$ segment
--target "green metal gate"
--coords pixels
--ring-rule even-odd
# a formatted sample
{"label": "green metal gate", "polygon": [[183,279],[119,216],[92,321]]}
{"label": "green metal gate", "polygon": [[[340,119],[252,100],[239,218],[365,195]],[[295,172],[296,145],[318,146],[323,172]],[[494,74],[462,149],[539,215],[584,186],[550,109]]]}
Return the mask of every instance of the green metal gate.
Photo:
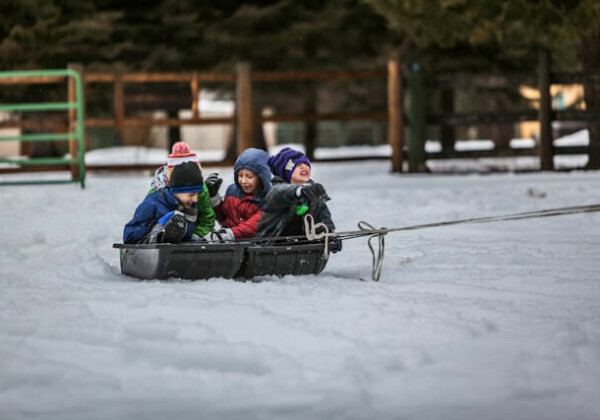
{"label": "green metal gate", "polygon": [[[0,163],[8,163],[20,166],[29,165],[71,165],[71,179],[61,180],[29,180],[1,181],[0,185],[61,183],[70,182],[80,182],[82,189],[85,185],[84,135],[84,114],[82,82],[80,74],[71,69],[18,71],[0,72],[0,79],[15,79],[15,83],[28,84],[28,78],[61,77],[67,77],[70,84],[68,102],[57,102],[10,104],[0,104],[0,111],[15,112],[62,111],[69,111],[69,131],[65,133],[48,133],[22,134],[14,136],[0,136],[0,141],[21,141],[32,142],[67,141],[71,142],[71,156],[67,158],[39,158],[17,159],[0,158]],[[73,119],[72,113],[76,114]]]}

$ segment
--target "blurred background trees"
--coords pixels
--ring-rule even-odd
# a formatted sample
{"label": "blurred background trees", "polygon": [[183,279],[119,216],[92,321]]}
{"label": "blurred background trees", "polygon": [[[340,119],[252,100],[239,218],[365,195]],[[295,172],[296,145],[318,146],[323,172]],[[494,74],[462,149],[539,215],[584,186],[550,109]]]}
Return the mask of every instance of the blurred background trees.
{"label": "blurred background trees", "polygon": [[200,2],[189,0],[146,0],[142,1],[82,0],[75,2],[64,0],[0,0],[0,70],[65,67],[68,62],[78,62],[95,71],[108,67],[135,70],[172,71],[232,69],[235,62],[249,61],[255,69],[279,70],[284,69],[344,68],[350,66],[372,67],[385,62],[396,36],[387,27],[386,21],[368,5],[358,0],[291,1],[283,0]]}
{"label": "blurred background trees", "polygon": [[[501,2],[492,2],[484,0],[364,0],[387,19],[391,27],[402,39],[397,51],[403,60],[414,61],[427,65],[432,70],[442,72],[530,70],[536,66],[537,52],[543,50],[550,52],[553,59],[552,66],[554,70],[581,70],[591,72],[600,72],[600,3],[594,0],[558,1],[513,0]],[[588,168],[600,169],[600,122],[591,122],[588,127],[590,138]],[[600,83],[586,83],[584,87],[586,108],[591,111],[600,111]]]}
{"label": "blurred background trees", "polygon": [[[531,70],[535,68],[538,49],[552,52],[553,69],[600,71],[600,3],[595,0],[558,1],[513,0],[501,2],[482,0],[224,0],[217,2],[186,0],[77,0],[0,0],[0,70],[48,68],[65,68],[69,62],[81,63],[90,71],[114,70],[135,71],[233,70],[234,63],[247,60],[255,70],[352,69],[381,67],[391,56],[397,56],[405,63],[417,63],[434,72],[458,72]],[[585,88],[586,107],[592,110],[600,109],[600,90],[597,84],[587,84]],[[314,109],[319,98],[310,85],[301,88],[302,106],[307,113]],[[590,125],[591,148],[600,166],[600,122]],[[277,94],[265,89],[261,94],[272,102]],[[281,98],[276,106],[292,106]],[[289,87],[276,86],[280,93]],[[360,87],[344,90],[360,92]]]}

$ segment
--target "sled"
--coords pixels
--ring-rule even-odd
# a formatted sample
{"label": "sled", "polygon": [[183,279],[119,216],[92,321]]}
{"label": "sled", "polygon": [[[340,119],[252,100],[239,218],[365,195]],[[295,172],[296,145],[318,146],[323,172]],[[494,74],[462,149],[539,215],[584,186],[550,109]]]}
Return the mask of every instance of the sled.
{"label": "sled", "polygon": [[237,277],[246,278],[250,278],[267,275],[274,275],[278,276],[291,275],[320,274],[323,270],[328,260],[327,256],[324,253],[324,245],[321,241],[320,243],[310,243],[283,245],[256,245],[247,247],[245,251],[245,255],[239,271]]}
{"label": "sled", "polygon": [[178,278],[196,280],[207,279],[215,277],[248,279],[260,276],[273,275],[278,276],[316,274],[321,273],[325,267],[328,259],[324,252],[324,243],[318,242],[287,243],[279,245],[259,245],[249,242],[218,243],[143,244],[125,244],[117,243],[112,246],[120,250],[120,264],[122,274],[141,279],[157,279]]}

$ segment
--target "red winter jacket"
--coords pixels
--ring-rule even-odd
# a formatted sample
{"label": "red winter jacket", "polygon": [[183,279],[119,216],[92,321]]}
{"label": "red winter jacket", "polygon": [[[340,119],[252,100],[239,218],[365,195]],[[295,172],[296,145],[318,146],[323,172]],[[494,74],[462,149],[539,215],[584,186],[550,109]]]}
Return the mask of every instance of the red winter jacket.
{"label": "red winter jacket", "polygon": [[[266,195],[271,188],[271,173],[268,163],[268,152],[255,148],[251,148],[246,150],[239,156],[234,165],[234,183],[228,186],[224,199],[218,206],[214,207],[216,217],[222,227],[231,228],[236,239],[249,238],[254,236],[261,218]],[[238,172],[242,169],[246,169],[255,173],[259,178],[261,183],[261,187],[260,191],[253,195],[244,194],[242,188],[238,185],[237,178]]]}
{"label": "red winter jacket", "polygon": [[226,195],[221,204],[214,208],[217,219],[222,227],[231,228],[236,239],[253,237],[256,231],[262,212],[258,206],[256,198],[252,195],[245,195],[240,197],[236,195]]}

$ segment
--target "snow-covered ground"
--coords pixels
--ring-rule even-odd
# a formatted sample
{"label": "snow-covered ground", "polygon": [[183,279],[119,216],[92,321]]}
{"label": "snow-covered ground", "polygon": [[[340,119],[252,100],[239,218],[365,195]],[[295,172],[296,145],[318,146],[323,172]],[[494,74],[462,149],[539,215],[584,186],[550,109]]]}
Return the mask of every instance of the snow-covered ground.
{"label": "snow-covered ground", "polygon": [[[121,240],[122,229],[149,187],[148,175],[113,175],[90,173],[84,190],[76,184],[0,187],[0,419],[368,419],[599,419],[600,411],[600,213],[397,232],[388,234],[381,282],[361,281],[370,277],[371,258],[364,239],[347,240],[320,276],[263,277],[260,282],[241,282],[216,278],[205,281],[140,281],[120,275],[118,251],[110,247]],[[355,230],[359,220],[390,227],[600,203],[600,172],[464,175],[391,175],[389,162],[369,161],[352,163],[318,163],[313,176],[324,183],[332,199],[330,206],[339,231]],[[232,168],[220,168],[229,182]]]}
{"label": "snow-covered ground", "polygon": [[[523,156],[515,158],[470,158],[435,160],[428,160],[427,165],[432,172],[453,172],[457,173],[474,172],[540,170],[540,159],[536,156]],[[164,160],[165,151],[157,148],[127,147],[117,147],[95,150],[87,153],[85,159],[87,165],[153,164],[160,165]],[[320,159],[338,159],[358,157],[391,157],[391,148],[388,144],[379,146],[359,146],[328,148],[318,147],[315,151],[315,158]],[[576,169],[583,168],[587,162],[587,155],[562,155],[558,153],[554,159],[555,169]],[[554,140],[554,144],[559,153],[560,147],[569,146],[587,146],[589,142],[589,135],[587,130],[582,130]],[[492,150],[495,144],[490,140],[460,140],[455,143],[455,150],[460,151]],[[196,150],[202,162],[218,162],[224,159],[226,153],[222,150]],[[513,139],[510,143],[510,147],[514,149],[531,149],[537,146],[533,139]],[[439,141],[427,140],[425,147],[428,152],[438,152],[442,149]],[[272,154],[276,153],[281,147],[289,146],[303,150],[304,146],[300,144],[274,146],[268,151]]]}

